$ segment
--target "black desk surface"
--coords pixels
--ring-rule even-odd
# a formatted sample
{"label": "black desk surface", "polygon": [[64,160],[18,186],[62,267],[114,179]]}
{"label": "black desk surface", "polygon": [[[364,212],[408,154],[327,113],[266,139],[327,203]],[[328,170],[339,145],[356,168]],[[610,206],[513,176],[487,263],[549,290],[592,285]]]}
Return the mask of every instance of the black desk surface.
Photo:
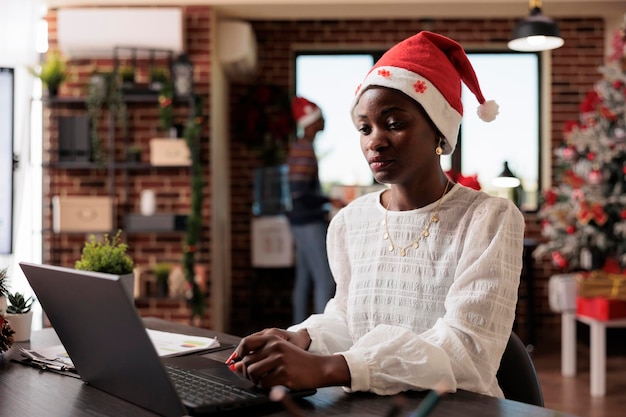
{"label": "black desk surface", "polygon": [[[13,362],[10,358],[19,354],[19,347],[43,347],[58,344],[58,339],[52,328],[34,332],[30,342],[17,343],[0,358],[0,416],[22,417],[29,416],[65,417],[100,416],[131,416],[135,417],[154,416],[151,412],[105,393],[85,384],[79,379],[39,370]],[[512,401],[493,398],[462,391],[443,397],[430,416],[435,417],[552,417],[556,416],[567,417],[568,414]],[[320,389],[315,395],[299,401],[304,416],[356,416],[361,417],[386,416],[392,404],[391,398],[362,393],[348,394],[338,387]],[[239,338],[211,331],[151,318],[145,318],[146,327],[154,329],[213,337],[217,334],[219,341],[226,344],[238,342]],[[251,409],[245,412],[239,411],[237,416],[290,416],[279,403],[267,407]],[[425,393],[411,393],[405,397],[406,404],[399,416],[404,417],[419,404]],[[216,359],[224,360],[230,355],[231,349],[209,354]]]}

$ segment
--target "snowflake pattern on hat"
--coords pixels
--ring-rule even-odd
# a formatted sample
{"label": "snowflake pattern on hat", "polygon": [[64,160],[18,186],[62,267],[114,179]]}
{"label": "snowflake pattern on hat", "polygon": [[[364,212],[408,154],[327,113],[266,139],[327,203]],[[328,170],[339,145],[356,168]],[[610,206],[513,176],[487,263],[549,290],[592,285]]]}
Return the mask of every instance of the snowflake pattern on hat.
{"label": "snowflake pattern on hat", "polygon": [[354,109],[364,90],[371,86],[379,86],[399,90],[415,100],[422,106],[432,121],[446,139],[443,154],[450,154],[454,150],[463,113],[461,97],[461,82],[463,82],[475,96],[480,105],[477,112],[482,121],[490,122],[496,118],[499,108],[495,101],[486,101],[482,93],[475,72],[462,46],[450,38],[428,31],[423,31],[397,44],[386,52],[377,62],[357,89],[351,108],[354,116]]}
{"label": "snowflake pattern on hat", "polygon": [[423,81],[419,80],[414,84],[414,87],[415,91],[422,94],[426,91],[427,87],[425,83]]}

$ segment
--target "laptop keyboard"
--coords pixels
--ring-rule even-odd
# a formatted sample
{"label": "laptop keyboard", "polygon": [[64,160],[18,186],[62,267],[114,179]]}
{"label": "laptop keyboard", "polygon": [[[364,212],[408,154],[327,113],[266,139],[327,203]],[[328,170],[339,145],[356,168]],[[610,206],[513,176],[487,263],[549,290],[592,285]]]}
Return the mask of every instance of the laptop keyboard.
{"label": "laptop keyboard", "polygon": [[231,402],[244,400],[258,397],[258,395],[228,384],[197,375],[187,370],[179,368],[170,364],[166,364],[166,369],[181,399],[188,402],[196,404],[207,404]]}

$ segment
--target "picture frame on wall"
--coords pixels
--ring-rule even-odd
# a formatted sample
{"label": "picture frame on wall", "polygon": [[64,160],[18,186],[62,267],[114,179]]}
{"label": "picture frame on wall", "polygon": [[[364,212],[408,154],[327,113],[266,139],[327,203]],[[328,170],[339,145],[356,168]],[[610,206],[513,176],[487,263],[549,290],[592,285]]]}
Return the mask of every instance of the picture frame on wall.
{"label": "picture frame on wall", "polygon": [[14,68],[0,67],[0,254],[8,254],[12,253],[13,224],[13,197],[14,175],[13,161],[14,111]]}

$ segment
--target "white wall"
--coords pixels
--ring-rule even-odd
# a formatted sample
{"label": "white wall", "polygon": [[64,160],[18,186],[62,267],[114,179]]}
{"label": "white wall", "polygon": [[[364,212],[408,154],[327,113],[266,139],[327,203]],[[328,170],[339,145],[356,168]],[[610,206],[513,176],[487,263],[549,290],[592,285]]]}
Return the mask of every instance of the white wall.
{"label": "white wall", "polygon": [[[45,13],[44,0],[1,0],[0,5],[0,66],[15,68],[14,135],[14,153],[19,156],[20,162],[14,178],[14,192],[13,253],[9,255],[0,255],[0,268],[8,268],[11,291],[17,291],[31,295],[32,292],[17,263],[21,261],[41,262],[41,156],[41,115],[37,113],[37,101],[32,101],[33,91],[34,81],[27,68],[36,64],[38,57],[35,47],[38,21]],[[41,311],[38,305],[35,310],[34,328],[41,328]],[[34,115],[35,129],[30,124]],[[34,102],[35,114],[31,111]]]}

